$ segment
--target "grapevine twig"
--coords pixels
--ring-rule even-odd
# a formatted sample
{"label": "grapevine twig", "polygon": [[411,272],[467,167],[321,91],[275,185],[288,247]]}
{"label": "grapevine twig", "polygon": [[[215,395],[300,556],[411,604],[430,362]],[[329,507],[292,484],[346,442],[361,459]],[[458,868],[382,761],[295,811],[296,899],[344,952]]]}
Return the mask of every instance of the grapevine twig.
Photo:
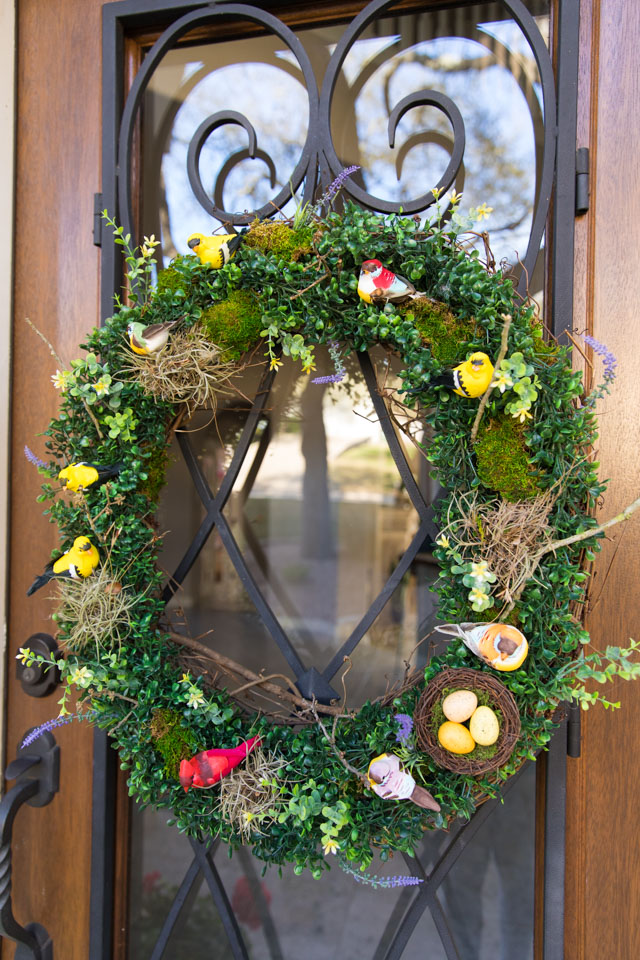
{"label": "grapevine twig", "polygon": [[[488,402],[491,393],[494,387],[494,377],[492,376],[491,380],[486,390],[481,399],[471,432],[470,439],[472,443],[475,443],[481,419]],[[507,314],[503,316],[504,322],[502,332],[501,345],[499,353],[494,365],[494,370],[498,368],[501,362],[506,356],[508,345],[508,336],[512,318],[511,314]]]}

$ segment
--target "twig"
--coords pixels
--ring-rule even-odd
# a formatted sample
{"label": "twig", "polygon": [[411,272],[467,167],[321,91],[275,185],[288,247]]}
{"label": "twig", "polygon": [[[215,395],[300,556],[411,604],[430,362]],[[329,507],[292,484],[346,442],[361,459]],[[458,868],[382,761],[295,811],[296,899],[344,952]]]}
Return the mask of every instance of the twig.
{"label": "twig", "polygon": [[331,748],[345,768],[359,779],[366,785],[369,786],[368,777],[356,768],[351,765],[346,759],[343,752],[338,749],[333,738],[329,734],[318,714],[317,709],[321,706],[314,700],[311,706],[311,710],[314,715],[316,721]]}
{"label": "twig", "polygon": [[513,601],[518,599],[527,583],[531,579],[543,556],[550,552],[554,552],[563,547],[588,539],[629,518],[640,506],[640,496],[618,514],[604,523],[575,535],[548,543],[541,548],[537,553],[533,555],[523,574],[517,587],[512,593]]}
{"label": "twig", "polygon": [[[472,443],[475,443],[481,419],[484,411],[488,403],[490,395],[494,387],[494,377],[492,376],[491,380],[486,390],[481,399],[471,432],[470,439]],[[512,318],[509,313],[504,316],[504,323],[502,332],[501,345],[499,353],[494,365],[494,370],[498,368],[501,362],[506,355],[508,344],[508,336]]]}
{"label": "twig", "polygon": [[[169,631],[169,635],[172,640],[197,652],[203,657],[240,676],[251,682],[251,685],[258,685],[268,692],[290,703],[303,710],[311,710],[313,706],[311,702],[263,679],[252,671],[229,658],[188,637]],[[345,714],[343,707],[317,704],[317,708],[320,712],[332,716],[349,716],[352,714]],[[290,685],[292,681],[286,680]]]}

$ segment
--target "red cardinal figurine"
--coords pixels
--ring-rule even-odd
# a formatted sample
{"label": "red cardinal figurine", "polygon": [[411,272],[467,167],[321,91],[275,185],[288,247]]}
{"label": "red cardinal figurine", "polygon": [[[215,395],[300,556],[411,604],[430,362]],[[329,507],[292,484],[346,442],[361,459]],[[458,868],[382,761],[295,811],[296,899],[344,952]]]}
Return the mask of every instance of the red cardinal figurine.
{"label": "red cardinal figurine", "polygon": [[380,305],[387,303],[402,303],[410,299],[417,299],[424,298],[425,294],[418,292],[411,282],[385,267],[379,260],[373,259],[364,262],[361,267],[357,289],[359,295],[365,302]]}
{"label": "red cardinal figurine", "polygon": [[209,788],[243,761],[260,740],[260,737],[256,736],[234,748],[228,749],[213,749],[199,753],[190,759],[181,761],[179,776],[180,782],[186,792],[192,787]]}

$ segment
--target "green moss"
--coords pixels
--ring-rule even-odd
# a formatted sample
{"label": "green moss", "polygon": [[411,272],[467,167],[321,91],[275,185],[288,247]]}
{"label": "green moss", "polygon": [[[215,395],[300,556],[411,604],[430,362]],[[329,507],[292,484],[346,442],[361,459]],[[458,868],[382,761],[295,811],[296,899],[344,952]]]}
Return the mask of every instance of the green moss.
{"label": "green moss", "polygon": [[164,761],[164,769],[168,776],[173,779],[178,778],[180,765],[182,759],[188,759],[198,751],[198,744],[192,731],[182,726],[182,719],[179,713],[170,709],[158,709],[153,712],[153,717],[150,727],[151,736],[155,743],[155,748],[161,755]]}
{"label": "green moss", "polygon": [[502,416],[482,424],[479,433],[479,440],[475,447],[478,476],[483,485],[500,493],[505,500],[512,502],[531,498],[537,495],[540,491],[532,475],[532,468],[528,460],[523,426],[512,417]]}
{"label": "green moss", "polygon": [[215,304],[203,312],[201,319],[206,335],[212,342],[222,348],[222,360],[227,361],[238,362],[244,354],[258,342],[263,324],[262,312],[257,295],[250,290],[234,290],[226,300]]}
{"label": "green moss", "polygon": [[314,230],[310,227],[303,227],[295,231],[282,221],[266,220],[261,222],[255,221],[246,235],[245,242],[247,246],[259,249],[264,253],[269,253],[286,261],[297,261],[302,256],[311,252],[311,243]]}
{"label": "green moss", "polygon": [[554,340],[544,340],[544,332],[542,326],[536,325],[532,331],[534,343],[534,353],[537,358],[547,363],[552,363],[557,359],[560,352],[560,347]]}
{"label": "green moss", "polygon": [[143,471],[146,475],[146,479],[141,484],[139,489],[143,493],[152,501],[156,502],[160,492],[166,481],[166,472],[169,459],[169,455],[168,448],[154,447],[144,466]]}
{"label": "green moss", "polygon": [[472,318],[460,319],[443,303],[436,302],[426,299],[413,301],[406,309],[407,316],[412,315],[417,329],[425,345],[429,347],[435,359],[444,365],[452,365],[465,356],[465,344],[476,337],[476,325]]}
{"label": "green moss", "polygon": [[180,270],[176,269],[176,265],[186,258],[178,255],[169,266],[158,273],[156,288],[155,293],[160,294],[166,292],[174,293],[180,289],[185,290],[185,275]]}

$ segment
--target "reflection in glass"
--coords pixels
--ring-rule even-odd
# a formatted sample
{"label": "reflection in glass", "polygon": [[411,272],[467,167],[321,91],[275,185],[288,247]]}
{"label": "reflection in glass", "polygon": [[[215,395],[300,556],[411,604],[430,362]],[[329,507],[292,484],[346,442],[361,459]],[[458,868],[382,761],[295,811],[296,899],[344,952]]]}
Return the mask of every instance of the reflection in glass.
{"label": "reflection in glass", "polygon": [[[255,582],[293,644],[303,664],[323,669],[337,650],[348,639],[389,578],[418,529],[418,515],[407,494],[373,409],[356,357],[350,357],[346,381],[331,385],[315,384],[290,360],[278,373],[258,430],[223,513]],[[184,612],[192,637],[211,632],[206,642],[252,669],[283,673],[285,666],[215,530],[171,604]],[[384,691],[388,679],[401,677],[406,660],[434,618],[434,600],[423,595],[436,570],[427,559],[410,570],[354,653],[365,669],[351,672],[348,701],[354,704]],[[216,415],[204,411],[184,427],[212,491],[216,491],[230,461],[247,413],[246,403],[235,397],[221,399]],[[160,508],[161,528],[166,531],[161,564],[169,571],[174,570],[203,519],[204,510],[178,452]],[[408,440],[404,449],[428,502],[434,493],[425,460]],[[396,384],[387,356],[377,350],[378,368],[389,390]],[[255,391],[256,370],[249,370],[240,386],[245,397]],[[331,369],[326,349],[318,349],[318,373]]]}

